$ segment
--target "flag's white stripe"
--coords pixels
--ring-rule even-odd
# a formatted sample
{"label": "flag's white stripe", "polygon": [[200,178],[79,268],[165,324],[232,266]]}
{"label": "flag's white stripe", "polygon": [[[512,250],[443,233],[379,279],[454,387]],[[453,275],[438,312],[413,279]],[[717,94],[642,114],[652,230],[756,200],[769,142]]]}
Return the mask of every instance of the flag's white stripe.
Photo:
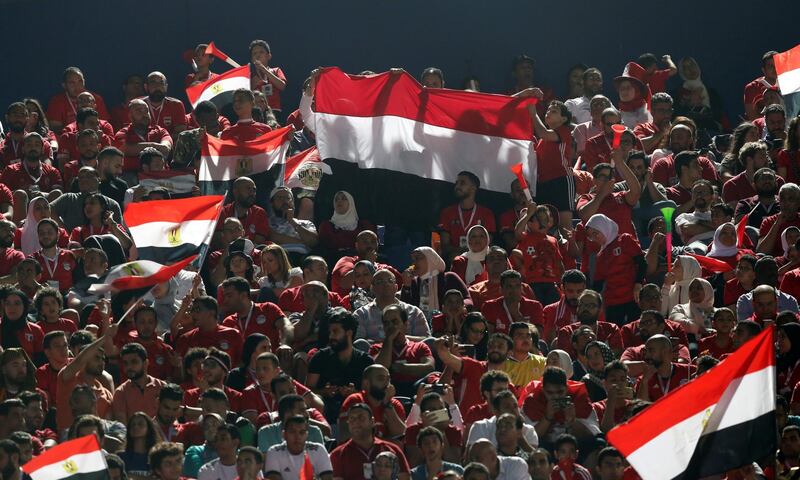
{"label": "flag's white stripe", "polygon": [[[244,157],[244,155],[236,157],[230,157],[202,156],[201,161],[198,178],[199,181],[222,181],[235,179],[240,176],[237,171],[239,166],[236,159]],[[268,170],[273,166],[284,161],[289,147],[289,142],[285,142],[274,150],[260,154],[248,157],[252,162],[251,170],[250,174],[264,172]]]}
{"label": "flag's white stripe", "polygon": [[[246,76],[235,76],[220,80],[209,86],[202,92],[192,104],[193,107],[205,100],[209,100],[225,91],[232,91],[238,88],[250,89],[250,79]],[[219,88],[212,88],[218,85],[219,85]]]}
{"label": "flag's white stripe", "polygon": [[[78,473],[89,473],[97,471],[105,470],[107,466],[101,450],[97,450],[92,452],[74,455],[66,458],[59,462],[46,465],[36,470],[30,474],[33,480],[56,480],[68,477]],[[72,474],[63,468],[68,459],[77,466],[78,470]]]}
{"label": "flag's white stripe", "polygon": [[529,182],[533,188],[536,183],[536,155],[532,141],[490,136],[430,125],[425,123],[395,116],[357,117],[324,113],[314,113],[314,119],[317,143],[321,158],[334,158],[358,163],[360,168],[381,168],[416,175],[421,177],[452,182],[461,170],[473,171],[482,180],[481,187],[492,191],[507,192],[511,181],[516,178],[509,168],[516,163],[524,163],[531,176]]}
{"label": "flag's white stripe", "polygon": [[800,91],[800,67],[783,73],[777,76],[777,79],[780,89],[782,95],[786,95]]}
{"label": "flag's white stripe", "polygon": [[[209,243],[212,235],[213,220],[191,220],[180,223],[157,221],[142,224],[129,228],[131,234],[136,248],[155,247],[173,248],[185,244],[200,245],[205,243]],[[179,243],[170,243],[170,234],[173,229],[180,225],[179,236]]]}
{"label": "flag's white stripe", "polygon": [[733,380],[716,404],[674,425],[642,446],[626,458],[642,478],[649,480],[672,479],[686,469],[701,436],[749,421],[774,410],[775,394],[775,367],[769,367]]}
{"label": "flag's white stripe", "polygon": [[195,185],[195,178],[193,174],[187,174],[170,177],[158,178],[146,178],[140,179],[139,184],[145,188],[148,192],[158,187],[163,187],[173,193],[189,193]]}

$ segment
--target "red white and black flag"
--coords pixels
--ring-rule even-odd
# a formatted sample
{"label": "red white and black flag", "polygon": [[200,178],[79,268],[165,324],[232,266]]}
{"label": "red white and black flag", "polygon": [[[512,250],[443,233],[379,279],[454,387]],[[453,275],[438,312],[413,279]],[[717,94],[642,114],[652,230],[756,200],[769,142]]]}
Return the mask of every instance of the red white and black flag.
{"label": "red white and black flag", "polygon": [[147,288],[169,280],[191,263],[198,255],[193,255],[171,265],[166,266],[156,262],[147,260],[139,260],[122,264],[112,268],[102,280],[102,283],[97,283],[90,286],[88,291],[94,294]]}
{"label": "red white and black flag", "polygon": [[283,181],[283,186],[291,188],[301,188],[309,190],[317,190],[324,174],[330,175],[332,172],[329,166],[321,160],[317,147],[311,147],[294,155],[286,160],[284,168]]}
{"label": "red white and black flag", "polygon": [[104,456],[96,436],[92,434],[59,444],[37,456],[22,466],[22,470],[34,480],[105,480],[109,478],[108,469]]}
{"label": "red white and black flag", "polygon": [[719,364],[703,375],[671,392],[628,422],[613,429],[608,434],[608,440],[624,455],[643,480],[697,479],[726,472],[744,466],[773,454],[776,448],[775,398],[776,388],[774,328],[768,328],[758,336],[748,342]]}
{"label": "red white and black flag", "polygon": [[[536,185],[536,156],[532,139],[532,122],[526,106],[535,100],[456,90],[423,88],[410,74],[389,72],[367,76],[348,75],[337,68],[324,68],[318,77],[314,95],[314,111],[303,120],[314,133],[321,158],[332,167],[333,175],[322,183],[316,199],[330,203],[336,190],[345,190],[353,194],[359,206],[359,214],[380,223],[428,226],[437,223],[439,210],[454,201],[452,184],[461,170],[471,171],[482,181],[478,202],[496,207],[505,206],[510,186],[515,177],[510,170],[511,165],[523,163],[530,185]],[[333,207],[327,204],[322,209]]]}
{"label": "red white and black flag", "polygon": [[188,87],[186,91],[187,96],[193,108],[196,108],[201,101],[209,100],[215,104],[219,110],[233,101],[233,92],[239,88],[250,89],[250,64],[241,67],[232,69],[202,83]]}

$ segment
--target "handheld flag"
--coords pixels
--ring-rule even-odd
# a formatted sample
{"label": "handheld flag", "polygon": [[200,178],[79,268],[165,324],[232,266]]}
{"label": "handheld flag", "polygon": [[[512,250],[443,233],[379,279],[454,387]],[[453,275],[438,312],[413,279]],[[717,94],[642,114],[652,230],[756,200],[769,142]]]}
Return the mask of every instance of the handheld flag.
{"label": "handheld flag", "polygon": [[213,102],[220,110],[225,106],[233,102],[233,92],[239,88],[250,89],[250,69],[249,64],[241,67],[232,69],[206,81],[186,88],[186,94],[193,108],[196,108],[201,101],[208,100]]}
{"label": "handheld flag", "polygon": [[314,480],[314,473],[313,466],[309,456],[307,452],[305,454],[304,462],[299,475],[299,480]]}
{"label": "handheld flag", "polygon": [[777,78],[777,82],[780,88],[782,95],[786,95],[800,91],[800,44],[785,52],[779,53],[773,56]]}
{"label": "handheld flag", "polygon": [[281,185],[291,188],[302,188],[317,191],[324,174],[332,174],[330,167],[320,159],[319,153],[316,147],[312,147],[286,159],[283,175],[279,177],[282,181]]}
{"label": "handheld flag", "polygon": [[740,220],[736,227],[737,231],[737,247],[743,248],[743,244],[746,233],[746,229],[749,219],[749,213],[743,216]]}
{"label": "handheld flag", "polygon": [[663,201],[661,202],[657,202],[654,206],[660,210],[665,221],[666,252],[667,268],[667,272],[671,271],[672,257],[672,219],[677,206],[673,201]]}
{"label": "handheld flag", "polygon": [[775,410],[776,382],[774,340],[774,328],[770,327],[748,342],[719,364],[701,376],[679,387],[627,422],[611,430],[607,436],[610,443],[618,449],[644,480],[695,479],[708,477],[738,468],[774,454],[776,447],[776,425]]}
{"label": "handheld flag", "polygon": [[626,131],[626,127],[621,124],[616,124],[611,127],[613,131],[613,135],[612,148],[615,149],[619,148],[620,146],[622,134]]}
{"label": "handheld flag", "polygon": [[208,45],[205,50],[205,54],[211,55],[224,61],[230,65],[235,68],[239,68],[241,66],[226,54],[216,47],[216,46],[212,40]]}
{"label": "handheld flag", "polygon": [[37,456],[22,466],[23,472],[31,476],[32,480],[64,480],[68,479],[79,480],[107,480],[109,477],[107,464],[96,435],[92,434],[58,444]]}
{"label": "handheld flag", "polygon": [[509,167],[513,174],[514,173],[518,180],[521,188],[522,188],[527,200],[530,202],[532,201],[531,193],[530,193],[528,184],[523,171],[524,166],[522,162]]}
{"label": "handheld flag", "polygon": [[174,264],[167,266],[148,260],[141,260],[125,263],[112,268],[106,276],[103,283],[92,284],[87,291],[94,294],[115,291],[139,289],[149,287],[167,281],[192,262],[198,255],[193,255]]}
{"label": "handheld flag", "polygon": [[733,270],[733,267],[726,262],[715,258],[706,256],[689,253],[684,253],[687,255],[693,257],[697,260],[701,267],[709,271],[716,273],[725,273]]}

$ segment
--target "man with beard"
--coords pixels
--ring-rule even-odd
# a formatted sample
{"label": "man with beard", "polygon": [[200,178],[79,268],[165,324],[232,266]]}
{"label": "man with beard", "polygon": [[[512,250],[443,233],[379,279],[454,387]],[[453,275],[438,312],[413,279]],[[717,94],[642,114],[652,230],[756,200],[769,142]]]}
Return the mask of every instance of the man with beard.
{"label": "man with beard", "polygon": [[319,237],[315,225],[311,221],[295,218],[294,199],[291,190],[284,186],[274,188],[270,194],[270,204],[272,211],[269,221],[269,227],[271,231],[270,240],[282,246],[287,252],[293,264],[297,264],[301,257],[309,254],[319,241]]}
{"label": "man with beard", "polygon": [[[99,144],[103,147],[108,146],[113,142],[114,134],[113,128],[108,134],[101,129],[99,117],[97,111],[92,108],[82,108],[78,112],[73,129],[63,132],[59,139],[59,150],[57,155],[58,163],[63,168],[71,162],[80,158],[78,144],[79,134],[87,130],[97,133],[97,143],[95,147]],[[97,148],[95,148],[95,156],[97,152]],[[106,124],[110,129],[110,124]]]}
{"label": "man with beard", "polygon": [[775,214],[765,218],[759,228],[759,240],[756,249],[757,253],[764,253],[779,257],[782,253],[780,237],[784,230],[791,226],[800,227],[800,187],[793,183],[787,183],[780,187],[778,194],[780,205],[780,213]]}
{"label": "man with beard", "polygon": [[416,306],[400,301],[396,296],[398,288],[395,277],[390,271],[381,269],[374,273],[371,290],[375,297],[373,301],[357,309],[354,314],[358,320],[359,325],[356,337],[360,339],[365,339],[372,342],[381,341],[385,338],[385,332],[383,328],[383,310],[390,305],[397,305],[407,312],[409,320],[408,337],[414,340],[420,341],[429,336],[430,332],[429,326],[423,312]]}
{"label": "man with beard", "polygon": [[572,358],[576,357],[577,352],[574,351],[572,344],[572,333],[580,326],[589,326],[595,334],[597,340],[605,343],[611,347],[615,354],[619,354],[622,350],[621,339],[619,335],[619,328],[616,324],[599,320],[603,305],[602,295],[593,290],[584,290],[578,299],[576,310],[578,323],[570,324],[559,329],[557,335],[557,347],[569,353]]}
{"label": "man with beard", "polygon": [[42,248],[33,254],[32,258],[36,259],[42,267],[40,282],[58,290],[63,294],[67,293],[73,284],[73,273],[77,265],[77,257],[73,251],[59,248],[57,244],[58,240],[58,225],[54,220],[46,218],[40,221],[37,227],[39,242]]}
{"label": "man with beard", "polygon": [[[98,107],[94,96],[95,95],[88,91],[84,91],[77,96],[76,115],[76,120],[64,127],[62,134],[69,132],[80,132],[82,129],[78,127],[77,114],[84,109],[92,109],[98,112]],[[97,131],[110,137],[113,138],[115,130],[111,123],[104,119],[100,119],[98,114],[98,127]],[[61,143],[59,140],[59,149],[61,149]]]}
{"label": "man with beard", "polygon": [[543,308],[540,302],[526,298],[523,294],[523,286],[522,276],[518,271],[508,269],[500,275],[500,285],[502,296],[484,303],[481,310],[492,332],[508,333],[511,324],[515,322],[522,322],[536,325],[541,331],[543,323]]}
{"label": "man with beard", "polygon": [[[0,139],[0,170],[11,164],[19,162],[23,159],[23,153],[22,146],[24,138],[26,135],[25,129],[29,115],[26,105],[22,102],[14,102],[7,108],[5,116],[5,125],[8,129],[5,138]],[[44,142],[43,149],[44,158],[51,158],[52,154],[51,146],[49,142]]]}
{"label": "man with beard", "polygon": [[149,96],[142,98],[149,108],[151,120],[151,127],[162,127],[168,131],[171,136],[175,136],[186,129],[186,114],[184,104],[179,100],[175,98],[166,96],[168,84],[165,75],[160,72],[156,71],[149,74],[146,79],[145,86],[145,90]]}
{"label": "man with beard", "polygon": [[373,359],[364,352],[353,348],[353,342],[358,324],[353,314],[340,307],[332,309],[328,317],[329,338],[327,347],[321,349],[309,360],[308,374],[305,384],[309,386],[314,392],[323,397],[325,405],[325,415],[329,422],[337,422],[341,404],[344,399],[355,391],[355,385],[362,385],[363,373],[366,368],[374,363]]}
{"label": "man with beard", "polygon": [[454,186],[454,193],[459,203],[445,208],[441,211],[438,225],[441,235],[441,244],[445,260],[449,262],[457,255],[467,250],[467,232],[473,225],[483,225],[491,235],[496,232],[495,219],[493,212],[489,208],[477,204],[475,198],[480,185],[480,180],[474,173],[467,171],[462,171],[457,176]]}
{"label": "man with beard", "polygon": [[[644,342],[656,335],[662,336],[669,339],[673,348],[671,359],[685,363],[689,363],[691,359],[685,334],[676,333],[670,328],[674,329],[673,322],[668,326],[666,318],[657,309],[643,310],[638,322],[639,338]],[[640,376],[646,367],[646,343],[641,343],[639,345],[627,347],[619,358],[628,367],[631,377]]]}
{"label": "man with beard", "polygon": [[16,270],[18,265],[25,259],[24,253],[13,248],[13,239],[16,226],[13,222],[6,220],[0,220],[0,285],[5,284],[15,284],[17,280]]}
{"label": "man with beard", "polygon": [[[612,163],[612,145],[614,134],[612,127],[616,124],[621,124],[621,120],[620,111],[609,105],[610,106],[600,113],[599,118],[602,128],[601,132],[587,140],[582,154],[580,158],[580,164],[584,164],[584,171],[592,172],[596,165],[603,163]],[[628,136],[633,142],[630,148],[639,151],[644,151],[641,142],[632,134]]]}
{"label": "man with beard", "polygon": [[542,338],[549,345],[556,336],[557,332],[562,328],[577,322],[578,320],[577,314],[578,300],[583,291],[586,289],[586,276],[579,270],[574,269],[565,271],[561,278],[561,288],[562,296],[558,302],[545,306],[543,310],[544,319],[543,324]]}
{"label": "man with beard", "polygon": [[249,283],[241,277],[233,277],[225,280],[220,286],[223,310],[226,316],[221,325],[238,330],[243,340],[253,333],[260,333],[269,337],[272,346],[277,349],[281,345],[291,345],[293,340],[293,325],[289,322],[281,308],[270,302],[256,303],[251,300]]}
{"label": "man with beard", "polygon": [[[485,258],[485,266],[487,274],[487,280],[476,283],[470,286],[468,290],[474,307],[480,311],[486,302],[499,298],[503,295],[501,284],[501,276],[505,271],[509,269],[509,264],[507,251],[500,247],[495,246],[491,246]],[[534,293],[528,284],[522,282],[522,295],[528,299],[535,299]]]}
{"label": "man with beard", "polygon": [[342,405],[338,423],[338,431],[337,440],[339,444],[349,439],[350,435],[347,425],[347,413],[352,405],[363,403],[369,405],[376,427],[376,435],[381,438],[392,439],[404,434],[406,429],[404,406],[395,398],[395,387],[391,384],[389,370],[382,365],[374,364],[365,369],[361,392],[354,392],[345,399]]}
{"label": "man with beard", "polygon": [[[63,74],[62,84],[64,91],[57,94],[51,98],[47,108],[47,117],[51,129],[56,133],[60,133],[64,127],[74,121],[77,108],[78,95],[87,91],[85,87],[85,78],[82,71],[77,67],[68,67]],[[109,119],[109,115],[104,100],[100,95],[93,93],[93,97],[96,102],[97,109],[102,119]]]}
{"label": "man with beard", "polygon": [[353,269],[356,263],[362,260],[367,260],[371,262],[375,265],[376,270],[386,269],[395,275],[397,285],[402,285],[403,281],[402,274],[392,266],[378,262],[378,248],[379,244],[377,234],[370,230],[363,230],[356,237],[355,246],[356,256],[343,256],[336,263],[332,271],[331,282],[331,290],[343,296],[349,294],[354,282],[354,276]]}
{"label": "man with beard", "polygon": [[705,179],[694,181],[691,187],[691,198],[681,205],[676,211],[675,228],[682,241],[687,247],[699,249],[701,254],[705,252],[705,247],[713,237],[716,228],[712,222],[711,213],[711,205],[714,198],[714,190],[712,184]]}
{"label": "man with beard", "polygon": [[119,204],[123,202],[128,183],[120,177],[123,171],[124,153],[115,147],[106,147],[99,152],[98,157],[98,170],[100,177],[99,191],[107,197],[112,199]]}
{"label": "man with beard", "polygon": [[174,168],[192,168],[200,158],[201,152],[201,135],[207,133],[218,138],[222,130],[230,125],[229,121],[223,116],[219,115],[216,105],[210,101],[206,100],[199,103],[192,113],[186,115],[187,129],[176,136],[171,165]]}
{"label": "man with beard", "polygon": [[[680,173],[675,164],[676,158],[680,153],[694,150],[696,140],[694,126],[686,123],[676,123],[670,129],[669,133],[668,154],[659,158],[652,160],[651,169],[654,181],[660,183],[666,187],[672,186],[679,182]],[[719,177],[716,169],[713,163],[706,156],[698,156],[698,168],[703,178],[713,183],[719,183]]]}
{"label": "man with beard", "polygon": [[[87,166],[97,169],[97,157],[101,145],[100,135],[94,130],[88,128],[74,134],[74,142],[75,156],[69,155],[64,159],[65,163],[61,162],[62,166],[63,176],[65,191],[75,191],[76,189],[73,181],[82,167]],[[110,142],[103,145],[101,146],[108,146]]]}
{"label": "man with beard", "polygon": [[151,147],[160,151],[166,158],[169,154],[173,143],[168,131],[152,121],[149,104],[141,99],[133,99],[129,105],[130,124],[120,129],[115,136],[115,145],[124,152],[123,171],[129,182],[133,184],[137,183],[136,174],[140,167],[138,155],[144,148]]}
{"label": "man with beard", "polygon": [[239,88],[234,91],[233,96],[233,109],[238,119],[237,123],[223,130],[220,136],[223,139],[233,139],[240,142],[252,140],[272,130],[268,125],[253,120],[253,110],[255,103],[255,96],[251,90],[244,88]]}
{"label": "man with beard", "polygon": [[571,113],[574,123],[578,124],[591,121],[590,103],[592,98],[603,93],[603,79],[602,74],[599,69],[593,67],[587,69],[582,73],[583,85],[583,96],[569,99],[564,102]]}
{"label": "man with beard", "polygon": [[772,104],[765,107],[762,112],[766,132],[764,136],[764,140],[769,147],[769,157],[776,163],[778,153],[782,149],[787,136],[786,127],[786,111],[783,105],[779,104]]}
{"label": "man with beard", "polygon": [[157,411],[154,420],[157,426],[160,430],[165,441],[169,442],[174,441],[181,435],[185,428],[185,424],[179,423],[177,419],[181,416],[184,409],[182,408],[183,390],[177,385],[172,383],[163,385],[158,395]]}
{"label": "man with beard", "polygon": [[[738,202],[757,194],[755,187],[755,173],[763,168],[769,167],[770,163],[767,146],[763,141],[745,143],[739,151],[739,161],[743,164],[745,168],[742,172],[725,182],[722,188],[722,200],[732,207],[736,206]],[[780,177],[776,177],[776,183],[778,187],[784,184],[784,179]]]}
{"label": "man with beard", "polygon": [[755,171],[753,178],[756,195],[739,201],[736,206],[734,216],[737,223],[744,215],[748,215],[747,226],[758,230],[764,218],[765,218],[780,212],[780,204],[777,198],[778,189],[776,173],[770,168],[765,167]]}
{"label": "man with beard", "polygon": [[642,143],[645,153],[649,155],[660,145],[663,139],[670,130],[673,111],[673,100],[671,96],[664,92],[660,92],[653,95],[651,99],[651,111],[653,119],[651,122],[643,123],[636,126],[633,131],[636,136]]}
{"label": "man with beard", "polygon": [[43,446],[48,449],[56,445],[59,439],[56,433],[51,429],[44,426],[46,402],[44,400],[45,396],[37,392],[22,392],[19,397],[24,406],[24,413],[26,431],[32,436],[36,437]]}
{"label": "man with beard", "polygon": [[[460,348],[456,337],[440,337],[434,343],[434,348],[438,357],[446,367],[453,371],[455,378],[454,390],[457,402],[462,412],[469,412],[472,407],[487,401],[485,385],[482,381],[483,376],[489,371],[502,371],[503,366],[513,346],[513,340],[506,334],[494,333],[489,338],[487,344],[487,361],[479,361],[467,356],[461,356]],[[506,373],[502,372],[507,379]]]}
{"label": "man with beard", "polygon": [[47,197],[55,198],[62,188],[62,180],[60,172],[54,167],[42,162],[44,146],[47,142],[36,132],[31,132],[24,135],[21,147],[21,161],[7,166],[0,175],[0,183],[4,184],[11,190],[23,190],[31,194],[42,192],[46,194],[54,194]]}
{"label": "man with beard", "polygon": [[671,391],[690,380],[695,370],[694,366],[689,363],[673,363],[673,346],[669,338],[659,333],[650,337],[645,344],[645,350],[644,355],[646,364],[642,376],[637,385],[637,399],[654,402],[666,395]]}
{"label": "man with beard", "polygon": [[181,378],[182,360],[174,351],[173,348],[162,340],[156,333],[158,323],[156,310],[152,307],[145,305],[135,310],[134,317],[135,333],[131,332],[131,337],[143,347],[147,353],[148,365],[146,372],[156,378],[163,380]]}
{"label": "man with beard", "polygon": [[[64,193],[51,203],[51,211],[54,217],[59,218],[67,230],[71,230],[78,226],[84,225],[85,219],[83,212],[83,207],[86,197],[91,194],[96,193],[101,189],[99,170],[90,166],[83,166],[79,170],[75,179],[77,182],[77,193],[72,192]],[[115,219],[121,219],[123,218],[119,204],[114,199],[103,194]]]}
{"label": "man with beard", "polygon": [[121,348],[120,353],[121,366],[128,380],[124,382],[115,390],[112,403],[112,414],[115,419],[126,424],[133,413],[142,411],[151,417],[155,416],[158,410],[158,396],[161,388],[167,384],[162,380],[147,374],[149,361],[146,349],[140,343],[128,343]]}
{"label": "man with beard", "polygon": [[512,76],[515,82],[513,87],[507,94],[511,95],[520,92],[529,88],[538,88],[543,91],[543,96],[537,105],[537,110],[540,116],[544,116],[546,110],[551,100],[556,99],[555,94],[551,88],[541,85],[536,85],[534,77],[535,63],[534,59],[525,54],[520,54],[513,59],[512,64]]}
{"label": "man with beard", "polygon": [[[637,319],[621,327],[620,326],[619,336],[623,349],[640,346],[653,334],[660,333],[670,337],[677,337],[681,345],[688,346],[688,340],[685,332],[680,324],[667,319],[665,321],[663,331],[659,327],[654,330],[649,328],[640,327],[641,319]],[[640,292],[638,305],[642,312],[650,310],[660,311],[662,302],[661,286],[651,283],[643,286]],[[648,326],[655,326],[651,321]]]}
{"label": "man with beard", "polygon": [[225,220],[232,217],[238,218],[244,229],[244,235],[256,245],[266,244],[270,238],[270,227],[266,211],[259,206],[255,205],[257,191],[255,183],[249,177],[239,177],[232,184],[233,202],[223,206],[215,235],[215,243],[219,243]]}
{"label": "man with beard", "polygon": [[470,425],[479,420],[491,418],[493,414],[491,406],[494,399],[497,394],[505,390],[509,390],[513,387],[507,374],[500,370],[487,370],[480,378],[480,392],[485,402],[474,405],[464,412],[463,418],[464,426],[464,431],[468,433]]}
{"label": "man with beard", "polygon": [[4,480],[20,480],[31,479],[28,475],[23,473],[20,467],[20,448],[15,442],[9,439],[4,439],[0,441],[0,474]]}

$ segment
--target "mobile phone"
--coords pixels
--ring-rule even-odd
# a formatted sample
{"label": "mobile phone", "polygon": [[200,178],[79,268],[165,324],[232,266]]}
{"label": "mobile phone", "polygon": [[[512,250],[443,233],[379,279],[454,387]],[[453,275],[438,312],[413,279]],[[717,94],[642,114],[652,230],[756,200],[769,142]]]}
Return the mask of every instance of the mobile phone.
{"label": "mobile phone", "polygon": [[573,404],[571,397],[567,396],[565,397],[557,398],[553,400],[553,401],[555,408],[562,410]]}
{"label": "mobile phone", "polygon": [[439,410],[428,412],[431,417],[433,423],[448,422],[450,421],[450,415],[449,411],[447,408]]}
{"label": "mobile phone", "polygon": [[432,392],[433,392],[437,393],[441,395],[444,394],[446,385],[441,383],[434,383],[431,387]]}
{"label": "mobile phone", "polygon": [[463,350],[463,355],[469,357],[474,358],[476,353],[475,345],[471,344],[458,344],[459,348]]}
{"label": "mobile phone", "polygon": [[633,399],[633,395],[634,393],[633,388],[626,386],[619,388],[621,398],[629,400]]}

